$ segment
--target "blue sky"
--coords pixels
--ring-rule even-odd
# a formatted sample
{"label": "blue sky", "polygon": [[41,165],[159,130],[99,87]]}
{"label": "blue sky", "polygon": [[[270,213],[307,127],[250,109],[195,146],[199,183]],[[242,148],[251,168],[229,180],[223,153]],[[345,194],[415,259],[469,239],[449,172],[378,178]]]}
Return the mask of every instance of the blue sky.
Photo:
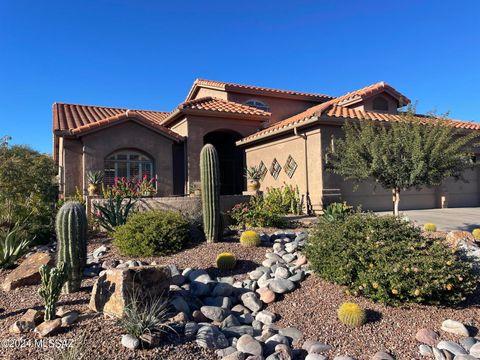
{"label": "blue sky", "polygon": [[338,95],[383,80],[418,102],[418,111],[450,112],[452,118],[480,121],[480,32],[479,24],[480,2],[475,0],[458,2],[405,0],[401,1],[231,1],[180,1],[172,2],[137,0],[28,1],[18,0],[0,0],[0,135],[9,134],[14,142],[27,144],[43,152],[51,153],[51,106],[55,101],[169,111],[183,100],[196,77],[278,88]]}

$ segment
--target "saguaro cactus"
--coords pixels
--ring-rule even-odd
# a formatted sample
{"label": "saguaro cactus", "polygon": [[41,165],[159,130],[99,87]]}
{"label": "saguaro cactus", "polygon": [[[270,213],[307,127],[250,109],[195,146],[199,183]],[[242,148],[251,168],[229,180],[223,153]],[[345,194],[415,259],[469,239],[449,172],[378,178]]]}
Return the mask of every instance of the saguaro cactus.
{"label": "saguaro cactus", "polygon": [[57,264],[64,263],[66,268],[67,278],[63,290],[66,294],[78,291],[80,288],[84,267],[86,263],[87,253],[87,218],[85,208],[80,202],[67,202],[62,206],[57,215],[56,220],[57,248]]}
{"label": "saguaro cactus", "polygon": [[213,145],[207,143],[202,149],[200,155],[200,164],[201,186],[202,203],[204,230],[207,242],[215,242],[220,239],[221,235],[220,202],[220,178],[219,161],[217,152]]}
{"label": "saguaro cactus", "polygon": [[58,300],[61,290],[66,278],[65,263],[59,263],[57,267],[50,268],[48,265],[42,265],[39,269],[41,277],[41,286],[38,290],[39,295],[43,298],[45,305],[45,320],[53,320],[55,317],[55,312],[56,304]]}

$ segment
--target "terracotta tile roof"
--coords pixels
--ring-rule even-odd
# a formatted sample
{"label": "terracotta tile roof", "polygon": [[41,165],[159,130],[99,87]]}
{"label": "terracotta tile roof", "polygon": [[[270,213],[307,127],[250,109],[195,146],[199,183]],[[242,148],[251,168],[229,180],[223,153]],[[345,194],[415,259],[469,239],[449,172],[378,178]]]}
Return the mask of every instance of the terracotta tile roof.
{"label": "terracotta tile roof", "polygon": [[266,120],[270,117],[271,113],[251,106],[212,97],[209,96],[187,101],[181,104],[167,117],[162,121],[162,125],[168,125],[176,118],[187,111],[203,111],[216,113],[223,113],[247,116],[250,116],[259,119],[264,119]]}
{"label": "terracotta tile roof", "polygon": [[317,100],[324,101],[332,98],[332,96],[327,95],[323,94],[313,93],[309,93],[294,91],[276,89],[256,86],[222,82],[218,81],[201,79],[197,79],[194,83],[191,90],[186,98],[189,99],[192,93],[195,86],[203,86],[216,88],[228,91],[229,90],[250,90],[259,91],[272,94],[281,95],[291,95],[295,96],[308,97]]}
{"label": "terracotta tile roof", "polygon": [[124,121],[131,118],[158,131],[162,132],[171,137],[179,140],[183,139],[183,137],[167,128],[161,125],[162,120],[166,118],[169,114],[168,112],[163,112],[144,110],[131,110],[124,108],[118,108],[73,104],[55,103],[53,106],[53,128],[54,132],[62,132],[65,134],[79,135],[118,122]]}
{"label": "terracotta tile roof", "polygon": [[340,105],[345,105],[352,102],[363,99],[369,96],[382,91],[386,91],[390,93],[399,100],[402,106],[407,105],[411,102],[407,97],[400,93],[392,87],[386,83],[382,81],[368,86],[355,91],[350,92],[340,97],[336,98],[336,103]]}
{"label": "terracotta tile roof", "polygon": [[212,97],[204,97],[185,102],[179,105],[177,109],[191,109],[200,110],[215,111],[240,114],[255,115],[263,116],[267,117],[271,115],[270,113],[262,110],[255,107],[242,104],[225,100]]}
{"label": "terracotta tile roof", "polygon": [[[260,137],[267,136],[271,133],[279,132],[284,129],[290,128],[303,123],[314,117],[318,117],[322,115],[339,118],[360,119],[387,121],[398,121],[401,115],[375,112],[369,112],[352,109],[341,105],[349,103],[353,99],[364,97],[368,96],[376,92],[380,92],[384,89],[388,89],[391,93],[395,92],[397,96],[401,96],[404,101],[411,102],[407,98],[399,93],[384,82],[380,82],[346,94],[310,108],[302,112],[291,117],[275,123],[270,126],[240,140],[238,143],[246,143],[256,138]],[[443,121],[448,121],[457,128],[468,129],[473,129],[480,130],[480,124],[469,122],[449,119]],[[429,117],[423,115],[418,115],[419,118],[425,119]]]}

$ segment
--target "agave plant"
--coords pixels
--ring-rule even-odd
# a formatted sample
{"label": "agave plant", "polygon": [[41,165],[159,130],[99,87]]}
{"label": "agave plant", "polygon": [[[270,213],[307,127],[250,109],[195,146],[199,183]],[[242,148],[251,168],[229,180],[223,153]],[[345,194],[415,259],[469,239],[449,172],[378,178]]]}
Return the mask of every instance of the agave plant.
{"label": "agave plant", "polygon": [[104,179],[104,175],[103,171],[99,171],[89,171],[87,174],[87,179],[88,183],[94,185],[98,185],[102,184]]}
{"label": "agave plant", "polygon": [[33,239],[26,239],[24,234],[23,229],[22,223],[16,222],[12,228],[1,232],[0,235],[0,268],[9,268],[13,266],[17,260],[27,252],[30,244]]}
{"label": "agave plant", "polygon": [[328,222],[332,222],[336,220],[340,220],[345,218],[347,215],[351,214],[353,210],[352,206],[348,206],[346,202],[340,203],[335,202],[333,203],[332,203],[326,207],[322,216],[321,219]]}
{"label": "agave plant", "polygon": [[252,166],[245,169],[245,175],[248,180],[258,181],[261,179],[262,175],[259,166]]}
{"label": "agave plant", "polygon": [[135,204],[135,199],[129,198],[124,198],[120,196],[118,196],[111,198],[107,198],[103,204],[94,204],[96,216],[96,223],[109,232],[113,232],[117,226],[125,224],[130,213]]}

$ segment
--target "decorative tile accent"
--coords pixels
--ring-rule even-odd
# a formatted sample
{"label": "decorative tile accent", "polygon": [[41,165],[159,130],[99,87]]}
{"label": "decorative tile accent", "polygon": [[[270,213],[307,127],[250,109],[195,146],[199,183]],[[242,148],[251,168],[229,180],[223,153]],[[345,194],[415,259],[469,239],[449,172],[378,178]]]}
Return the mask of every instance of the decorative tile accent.
{"label": "decorative tile accent", "polygon": [[270,170],[270,174],[274,177],[275,181],[277,179],[280,172],[282,168],[281,167],[281,166],[276,159],[277,158],[274,158],[271,165]]}
{"label": "decorative tile accent", "polygon": [[263,161],[261,161],[258,167],[261,177],[260,179],[263,181],[268,171]]}
{"label": "decorative tile accent", "polygon": [[285,172],[291,179],[297,168],[297,164],[291,155],[289,155],[285,164],[283,168]]}

